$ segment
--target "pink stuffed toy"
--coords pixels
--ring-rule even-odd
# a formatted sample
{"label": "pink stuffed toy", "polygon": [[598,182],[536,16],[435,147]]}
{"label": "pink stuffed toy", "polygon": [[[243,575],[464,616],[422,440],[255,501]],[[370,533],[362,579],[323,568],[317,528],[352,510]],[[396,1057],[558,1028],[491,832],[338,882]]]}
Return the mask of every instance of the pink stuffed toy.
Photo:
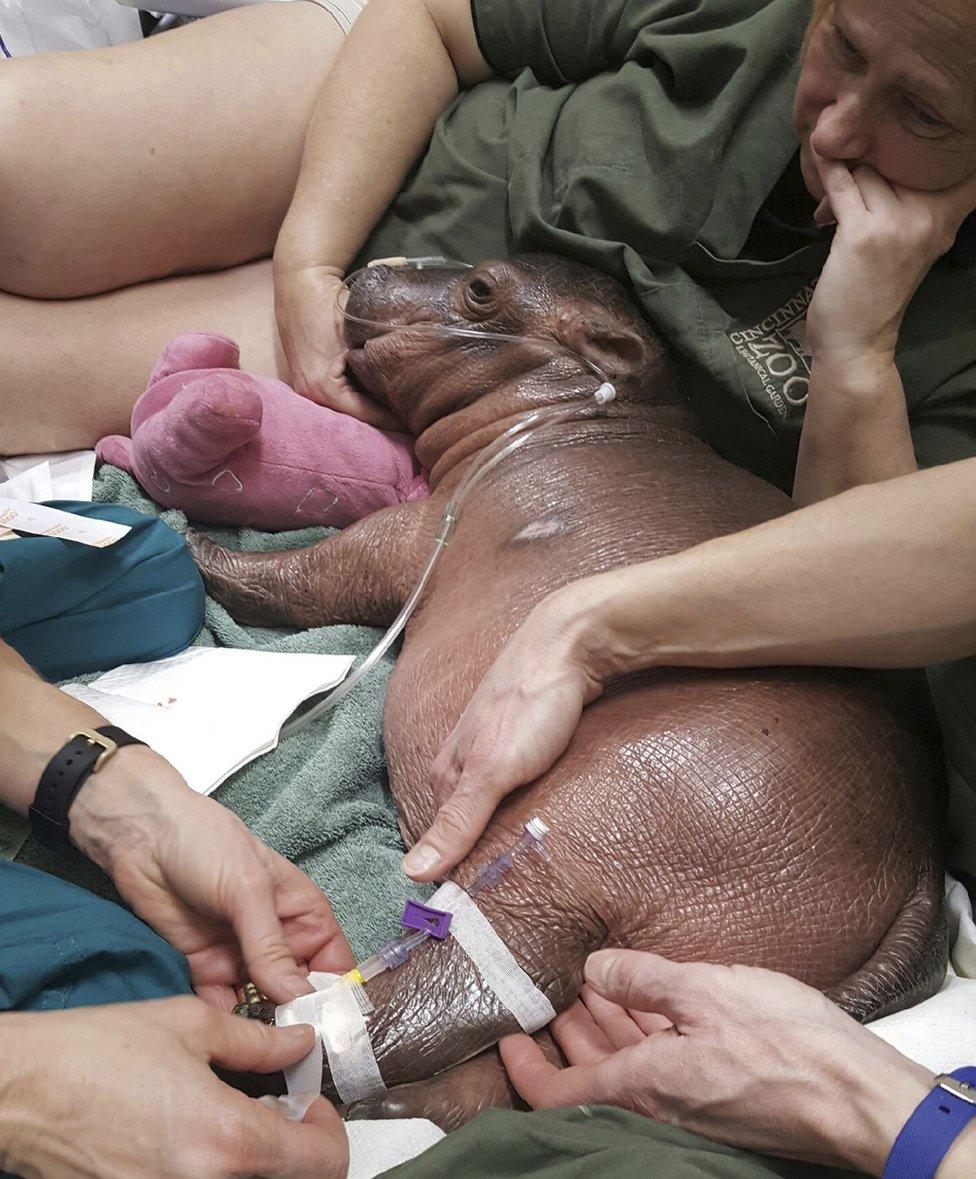
{"label": "pink stuffed toy", "polygon": [[239,372],[239,347],[224,336],[203,332],[183,334],[168,343],[131,415],[131,437],[107,436],[96,445],[98,457],[131,473],[159,504],[180,509],[195,520],[276,530],[318,524],[342,527],[388,505],[427,497],[429,490],[405,435],[387,433],[300,396],[281,381]]}

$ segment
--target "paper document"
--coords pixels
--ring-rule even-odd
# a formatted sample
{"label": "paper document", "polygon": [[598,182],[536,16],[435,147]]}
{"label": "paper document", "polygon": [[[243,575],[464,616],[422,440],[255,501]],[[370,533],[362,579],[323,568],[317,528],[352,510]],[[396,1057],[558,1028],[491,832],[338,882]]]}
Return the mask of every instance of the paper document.
{"label": "paper document", "polygon": [[236,770],[277,745],[281,726],[302,702],[341,683],[354,659],[350,656],[266,652],[219,648],[193,647],[175,656],[150,663],[124,665],[104,674],[88,685],[66,684],[62,690],[97,709],[108,721],[138,737],[171,762],[195,792],[209,794]]}

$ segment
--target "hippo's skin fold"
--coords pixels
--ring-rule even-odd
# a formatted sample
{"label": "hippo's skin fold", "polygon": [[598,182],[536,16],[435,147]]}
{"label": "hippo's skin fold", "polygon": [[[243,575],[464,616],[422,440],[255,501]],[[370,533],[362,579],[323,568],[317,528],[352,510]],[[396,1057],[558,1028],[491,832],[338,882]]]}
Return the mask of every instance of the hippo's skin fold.
{"label": "hippo's skin fold", "polygon": [[[524,821],[539,813],[550,825],[550,862],[528,857],[478,904],[523,967],[559,1011],[576,998],[586,955],[603,945],[648,949],[677,959],[760,965],[787,972],[821,989],[862,1020],[893,1011],[933,993],[944,975],[946,954],[937,830],[942,771],[919,685],[855,670],[646,671],[614,683],[585,712],[570,746],[551,770],[507,800],[455,878],[465,886],[483,862],[514,842]],[[579,266],[536,255],[457,272],[369,271],[353,290],[350,310],[391,326],[387,332],[347,328],[351,370],[372,394],[403,417],[434,489],[431,500],[388,509],[309,549],[262,555],[229,552],[197,536],[193,548],[212,592],[245,622],[309,626],[349,620],[384,625],[392,621],[428,556],[440,515],[467,462],[525,410],[592,392],[597,378],[575,355],[545,345],[555,340],[603,367],[619,390],[610,410],[548,429],[488,475],[467,498],[451,541],[409,626],[386,696],[384,731],[391,786],[408,847],[428,827],[439,803],[429,783],[430,765],[495,656],[529,611],[554,589],[583,576],[663,556],[784,514],[793,504],[783,493],[720,459],[697,438],[666,357],[615,283]],[[432,1117],[448,1126],[513,1097],[491,1046],[517,1027],[452,941],[422,947],[407,965],[370,982],[372,1042],[390,1093],[357,1112]],[[429,330],[434,322],[523,334],[526,342],[487,345]]]}

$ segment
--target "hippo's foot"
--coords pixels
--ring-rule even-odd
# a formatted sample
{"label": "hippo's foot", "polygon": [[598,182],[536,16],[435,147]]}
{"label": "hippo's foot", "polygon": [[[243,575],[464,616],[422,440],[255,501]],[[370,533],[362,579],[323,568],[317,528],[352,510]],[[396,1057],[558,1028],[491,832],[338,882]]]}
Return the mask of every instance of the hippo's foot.
{"label": "hippo's foot", "polygon": [[342,1111],[348,1120],[425,1118],[432,1121],[446,1132],[459,1128],[486,1109],[494,1107],[514,1108],[519,1100],[508,1079],[497,1051],[491,1049],[470,1060],[450,1068],[430,1079],[398,1085],[375,1097],[354,1103]]}
{"label": "hippo's foot", "polygon": [[[401,1084],[376,1097],[351,1104],[343,1112],[347,1120],[425,1118],[432,1121],[446,1132],[454,1131],[488,1108],[527,1108],[510,1082],[496,1047],[426,1080]],[[549,1031],[542,1030],[534,1036],[547,1058],[557,1064],[565,1063]]]}
{"label": "hippo's foot", "polygon": [[186,537],[188,546],[205,582],[208,593],[229,611],[236,620],[246,625],[297,625],[290,604],[290,597],[283,575],[285,565],[283,553],[249,553],[222,548],[200,532],[189,530]]}

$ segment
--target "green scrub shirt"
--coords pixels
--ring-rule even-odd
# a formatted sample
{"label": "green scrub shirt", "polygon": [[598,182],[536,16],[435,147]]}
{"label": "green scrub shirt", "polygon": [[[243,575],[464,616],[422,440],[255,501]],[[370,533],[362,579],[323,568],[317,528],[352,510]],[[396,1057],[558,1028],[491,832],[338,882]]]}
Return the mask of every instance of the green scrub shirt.
{"label": "green scrub shirt", "polygon": [[[767,217],[763,235],[754,232],[767,200],[798,150],[791,112],[810,0],[471,0],[481,51],[500,76],[461,93],[439,118],[429,147],[359,258],[440,253],[469,262],[524,251],[550,251],[594,266],[624,281],[654,326],[685,360],[685,383],[709,439],[727,458],[789,488],[808,386],[811,361],[804,342],[805,313],[830,246],[831,230],[803,237],[787,226]],[[969,456],[976,450],[976,271],[949,257],[936,264],[908,310],[898,351],[919,459],[926,466]]]}
{"label": "green scrub shirt", "polygon": [[[805,317],[833,232],[800,229],[812,203],[797,178],[792,111],[802,41],[811,10],[810,0],[471,0],[480,49],[500,76],[460,94],[439,118],[428,149],[365,247],[357,264],[376,256],[442,254],[470,262],[525,251],[548,251],[590,264],[623,281],[658,332],[678,350],[687,391],[700,417],[704,435],[722,455],[787,489],[791,483],[812,364],[805,346]],[[920,464],[936,465],[976,454],[976,269],[961,237],[956,250],[933,267],[908,308],[897,350]],[[976,727],[976,674],[965,668],[932,677],[943,725],[966,722],[966,733],[947,732],[954,819],[972,819],[954,846],[951,863],[976,871],[976,792]],[[951,751],[969,742],[974,752],[951,763]]]}
{"label": "green scrub shirt", "polygon": [[[730,1148],[620,1109],[605,1107],[580,1106],[527,1113],[489,1110],[417,1158],[387,1173],[387,1179],[443,1179],[444,1175],[465,1179],[644,1179],[855,1179],[855,1173],[781,1159],[769,1158]],[[701,1084],[707,1089],[708,1077],[702,1077]]]}

